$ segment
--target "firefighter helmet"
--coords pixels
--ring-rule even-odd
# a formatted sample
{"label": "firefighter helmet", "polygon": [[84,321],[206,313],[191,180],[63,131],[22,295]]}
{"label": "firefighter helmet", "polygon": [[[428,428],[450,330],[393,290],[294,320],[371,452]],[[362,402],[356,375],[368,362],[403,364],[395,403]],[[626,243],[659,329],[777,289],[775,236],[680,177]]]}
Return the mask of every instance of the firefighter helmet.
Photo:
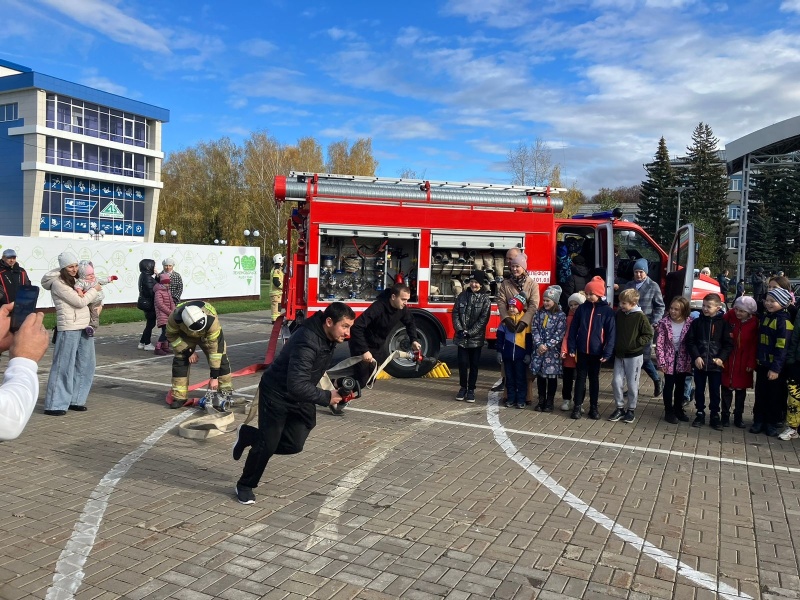
{"label": "firefighter helmet", "polygon": [[283,264],[284,260],[284,257],[279,253],[274,255],[272,259],[273,263],[278,264]]}
{"label": "firefighter helmet", "polygon": [[181,313],[181,320],[191,331],[201,331],[206,327],[207,321],[207,317],[204,311],[199,307],[195,305],[189,305],[184,308]]}

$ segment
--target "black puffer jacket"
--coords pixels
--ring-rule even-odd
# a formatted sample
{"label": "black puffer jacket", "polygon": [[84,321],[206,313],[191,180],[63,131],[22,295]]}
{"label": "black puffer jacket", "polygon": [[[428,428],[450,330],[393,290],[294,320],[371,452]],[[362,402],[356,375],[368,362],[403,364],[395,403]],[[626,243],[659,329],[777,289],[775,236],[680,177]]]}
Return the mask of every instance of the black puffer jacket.
{"label": "black puffer jacket", "polygon": [[328,338],[323,328],[323,314],[320,310],[310,318],[292,334],[286,346],[262,376],[260,390],[267,389],[269,396],[278,398],[285,402],[294,403],[312,403],[324,406],[330,405],[331,392],[315,387],[331,364],[336,343]]}
{"label": "black puffer jacket", "polygon": [[349,344],[351,357],[381,349],[387,337],[399,321],[405,325],[410,342],[418,341],[418,335],[413,316],[409,308],[396,309],[390,304],[391,290],[387,289],[379,295],[375,301],[356,319],[351,329]]}
{"label": "black puffer jacket", "polygon": [[16,292],[19,287],[31,285],[26,271],[16,262],[13,267],[9,267],[5,262],[0,261],[0,305],[13,302],[15,302]]}
{"label": "black puffer jacket", "polygon": [[691,322],[689,330],[685,338],[686,347],[694,367],[694,362],[699,356],[704,362],[704,371],[720,371],[724,370],[711,361],[715,358],[720,358],[723,362],[727,360],[733,349],[733,343],[729,325],[724,319],[724,313],[720,311],[713,317],[706,317],[703,313]]}
{"label": "black puffer jacket", "polygon": [[155,261],[151,259],[142,259],[139,264],[140,274],[138,282],[139,304],[141,309],[141,299],[149,300],[150,309],[144,311],[155,313],[154,300],[154,288],[156,281],[154,277],[155,265]]}
{"label": "black puffer jacket", "polygon": [[[486,326],[489,319],[491,307],[491,301],[488,294],[482,292],[476,293],[468,289],[458,295],[453,308],[452,319],[455,332],[455,344],[460,347],[467,348],[475,348],[482,347],[484,343]],[[466,331],[466,336],[458,334]]]}

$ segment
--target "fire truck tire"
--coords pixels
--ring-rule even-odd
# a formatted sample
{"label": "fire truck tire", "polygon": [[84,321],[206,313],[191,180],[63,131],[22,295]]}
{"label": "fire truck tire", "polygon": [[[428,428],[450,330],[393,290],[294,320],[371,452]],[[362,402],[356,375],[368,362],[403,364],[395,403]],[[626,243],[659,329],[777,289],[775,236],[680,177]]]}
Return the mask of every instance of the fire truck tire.
{"label": "fire truck tire", "polygon": [[[435,367],[437,360],[426,360],[419,364],[407,359],[396,359],[389,363],[384,370],[394,378],[407,378],[422,377]],[[441,344],[438,334],[432,325],[418,318],[415,323],[420,341],[422,354],[427,358],[438,358]],[[405,351],[410,350],[410,343],[403,324],[398,324],[388,337],[385,343],[384,350],[387,354],[399,349]]]}

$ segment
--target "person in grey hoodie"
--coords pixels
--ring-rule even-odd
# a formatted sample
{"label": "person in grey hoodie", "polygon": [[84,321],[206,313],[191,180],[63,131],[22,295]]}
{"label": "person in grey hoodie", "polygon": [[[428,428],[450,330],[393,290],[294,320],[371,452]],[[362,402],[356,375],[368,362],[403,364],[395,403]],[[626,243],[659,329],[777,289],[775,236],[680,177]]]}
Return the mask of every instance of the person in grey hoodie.
{"label": "person in grey hoodie", "polygon": [[78,271],[78,257],[70,251],[65,251],[58,256],[59,269],[53,270],[44,275],[42,279],[42,287],[51,293],[57,316],[57,334],[52,364],[47,386],[44,414],[54,416],[64,416],[68,410],[79,411],[86,411],[86,401],[92,385],[96,362],[95,355],[94,337],[86,334],[90,323],[90,312],[88,307],[97,297],[103,286],[98,284],[81,296],[74,288]]}

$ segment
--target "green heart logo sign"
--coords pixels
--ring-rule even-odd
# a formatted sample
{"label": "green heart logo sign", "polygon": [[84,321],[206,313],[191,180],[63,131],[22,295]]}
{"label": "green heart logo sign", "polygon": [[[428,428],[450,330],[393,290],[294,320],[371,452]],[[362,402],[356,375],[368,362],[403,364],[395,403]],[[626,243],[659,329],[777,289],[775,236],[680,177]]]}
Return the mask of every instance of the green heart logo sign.
{"label": "green heart logo sign", "polygon": [[246,271],[254,271],[256,268],[256,258],[253,256],[241,256],[241,268]]}

